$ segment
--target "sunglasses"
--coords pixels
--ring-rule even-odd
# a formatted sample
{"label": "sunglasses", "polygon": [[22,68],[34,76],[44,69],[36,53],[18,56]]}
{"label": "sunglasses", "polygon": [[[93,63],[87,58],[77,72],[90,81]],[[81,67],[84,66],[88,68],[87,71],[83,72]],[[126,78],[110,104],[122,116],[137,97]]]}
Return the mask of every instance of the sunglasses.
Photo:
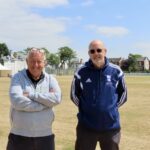
{"label": "sunglasses", "polygon": [[95,52],[100,53],[102,52],[102,49],[98,49],[100,48],[96,49],[91,49],[89,50],[90,54],[94,54]]}
{"label": "sunglasses", "polygon": [[34,47],[30,49],[29,52],[36,52],[45,53],[45,51],[43,49],[35,48]]}
{"label": "sunglasses", "polygon": [[44,60],[46,60],[46,54],[44,49],[42,49],[33,47],[31,48],[30,48],[27,54],[27,58],[30,57],[28,56],[32,54],[31,53],[35,52],[39,52],[40,53],[44,56]]}

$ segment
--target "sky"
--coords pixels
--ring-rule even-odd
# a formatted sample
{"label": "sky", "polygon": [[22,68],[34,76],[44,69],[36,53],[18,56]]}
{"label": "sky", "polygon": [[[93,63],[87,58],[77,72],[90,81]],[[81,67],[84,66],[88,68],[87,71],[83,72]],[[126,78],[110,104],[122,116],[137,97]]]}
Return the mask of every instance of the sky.
{"label": "sky", "polygon": [[107,56],[113,58],[120,57],[127,58],[130,53],[135,54],[139,54],[148,57],[150,60],[150,16],[149,18],[150,10],[150,0],[0,0],[0,43],[5,43],[10,50],[17,51],[23,50],[29,47],[43,47],[48,49],[52,53],[56,53],[60,47],[67,46],[76,51],[78,58],[82,58],[85,62],[88,58],[88,46],[91,41],[97,39],[101,40],[104,42],[107,49]]}

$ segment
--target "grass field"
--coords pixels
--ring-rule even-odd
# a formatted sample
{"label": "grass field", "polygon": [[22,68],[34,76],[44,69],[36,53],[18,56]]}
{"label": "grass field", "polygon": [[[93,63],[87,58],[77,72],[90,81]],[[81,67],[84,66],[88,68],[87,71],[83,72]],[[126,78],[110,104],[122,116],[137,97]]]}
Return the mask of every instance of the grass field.
{"label": "grass field", "polygon": [[[128,100],[126,104],[120,108],[121,117],[122,131],[122,136],[120,146],[121,150],[150,150],[150,77],[133,77],[129,76],[131,77],[126,77],[126,80],[128,88]],[[71,101],[69,97],[70,93],[70,87],[72,76],[58,76],[57,78],[61,87],[63,95],[63,100],[61,104],[55,107],[55,121],[53,125],[53,130],[56,136],[55,141],[56,139],[56,150],[74,150],[75,133],[75,129],[77,121],[76,117],[77,109]],[[0,78],[0,150],[6,150],[7,137],[9,132],[10,125],[9,124],[9,106],[10,106],[8,94],[8,90],[10,82],[10,78]],[[99,150],[98,146],[96,150]]]}

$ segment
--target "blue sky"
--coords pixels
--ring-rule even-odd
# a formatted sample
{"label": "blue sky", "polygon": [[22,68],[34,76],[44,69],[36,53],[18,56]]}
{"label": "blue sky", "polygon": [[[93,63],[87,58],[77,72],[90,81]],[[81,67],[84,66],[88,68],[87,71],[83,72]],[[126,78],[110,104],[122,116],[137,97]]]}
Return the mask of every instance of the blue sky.
{"label": "blue sky", "polygon": [[78,0],[0,0],[0,43],[5,42],[10,50],[22,50],[28,47],[44,47],[50,50],[50,52],[56,52],[60,47],[64,46],[68,46],[77,52],[78,57],[83,58],[85,62],[88,58],[88,54],[87,54],[89,42],[94,39],[98,39],[103,40],[108,50],[107,55],[109,57],[122,57],[127,58],[129,53],[136,54],[140,54],[144,56],[150,57],[150,21],[149,17],[150,11],[150,1],[148,0]]}

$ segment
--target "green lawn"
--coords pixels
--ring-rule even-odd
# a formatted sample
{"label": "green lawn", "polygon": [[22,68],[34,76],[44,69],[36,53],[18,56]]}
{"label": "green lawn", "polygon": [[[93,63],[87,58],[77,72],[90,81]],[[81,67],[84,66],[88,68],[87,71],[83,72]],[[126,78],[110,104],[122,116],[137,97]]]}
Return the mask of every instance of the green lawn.
{"label": "green lawn", "polygon": [[[122,136],[120,146],[120,150],[149,150],[150,144],[150,77],[142,77],[140,76],[134,77],[126,77],[126,80],[128,88],[128,100],[126,104],[120,108],[122,128]],[[73,150],[74,148],[75,134],[75,130],[77,121],[76,117],[77,109],[74,104],[70,100],[70,88],[72,76],[58,76],[57,78],[60,84],[62,90],[63,96],[63,100],[61,104],[55,107],[55,121],[53,125],[53,130],[56,136],[56,150]],[[6,150],[7,137],[9,132],[10,125],[9,124],[9,107],[10,103],[9,102],[8,91],[10,82],[10,78],[0,78],[0,150]],[[99,150],[99,148],[96,149]]]}

